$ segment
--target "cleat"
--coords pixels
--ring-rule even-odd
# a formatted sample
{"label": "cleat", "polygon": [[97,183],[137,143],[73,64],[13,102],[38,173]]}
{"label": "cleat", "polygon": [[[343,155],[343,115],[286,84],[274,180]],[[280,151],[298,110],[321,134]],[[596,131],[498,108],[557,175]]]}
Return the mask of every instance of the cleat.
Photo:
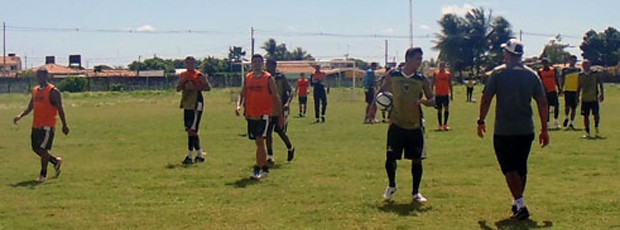
{"label": "cleat", "polygon": [[287,161],[290,162],[294,159],[295,154],[295,150],[296,149],[292,148],[291,149],[287,151]]}
{"label": "cleat", "polygon": [[325,116],[322,116],[321,118],[321,122],[324,123],[325,121]]}
{"label": "cleat", "polygon": [[262,172],[261,170],[260,176],[261,178],[265,177],[269,175],[269,169],[268,165],[266,165],[262,167]]}
{"label": "cleat", "polygon": [[40,183],[43,183],[47,181],[47,177],[45,176],[39,176],[39,177],[36,181]]}
{"label": "cleat", "polygon": [[60,176],[61,173],[62,159],[61,157],[56,157],[56,163],[57,161],[56,165],[54,165],[55,172],[55,176],[56,178]]}
{"label": "cleat", "polygon": [[553,126],[551,127],[558,129],[560,128],[560,125],[558,121],[559,120],[555,120]]}
{"label": "cleat", "polygon": [[447,131],[451,130],[450,129],[450,128],[447,124],[443,126],[442,129],[442,130]]}
{"label": "cleat", "polygon": [[413,199],[415,202],[422,203],[427,202],[427,198],[426,198],[420,193],[416,193],[418,194],[413,195]]}
{"label": "cleat", "polygon": [[194,159],[194,163],[203,163],[205,162],[205,158],[204,157],[196,156]]}
{"label": "cleat", "polygon": [[511,211],[513,214],[514,215],[517,211],[517,206],[513,204],[511,207]]}
{"label": "cleat", "polygon": [[273,166],[275,163],[275,161],[273,155],[268,155],[267,160],[268,165],[269,165]]}
{"label": "cleat", "polygon": [[261,178],[261,171],[259,166],[254,166],[253,173],[250,178],[256,180],[260,180]]}
{"label": "cleat", "polygon": [[511,216],[511,218],[519,220],[525,220],[529,218],[530,214],[527,208],[525,207],[523,207],[519,209]]}
{"label": "cleat", "polygon": [[443,126],[441,125],[439,125],[437,129],[437,131],[443,131]]}
{"label": "cleat", "polygon": [[315,123],[319,123],[321,121],[317,118],[315,122]]}
{"label": "cleat", "polygon": [[565,119],[563,122],[563,127],[567,128],[568,126],[568,119]]}
{"label": "cleat", "polygon": [[385,201],[389,201],[392,200],[393,195],[397,190],[397,188],[395,187],[387,187],[385,192],[384,193],[383,197]]}
{"label": "cleat", "polygon": [[583,134],[582,138],[587,139],[592,139],[592,135],[591,137],[590,133],[588,133],[584,135]]}
{"label": "cleat", "polygon": [[183,165],[189,165],[193,164],[193,162],[191,158],[190,157],[186,157],[182,162]]}

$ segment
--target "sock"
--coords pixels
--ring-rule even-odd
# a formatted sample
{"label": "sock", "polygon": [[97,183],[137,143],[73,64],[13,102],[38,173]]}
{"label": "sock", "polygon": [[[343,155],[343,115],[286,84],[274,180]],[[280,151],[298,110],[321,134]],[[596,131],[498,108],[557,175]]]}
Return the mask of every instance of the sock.
{"label": "sock", "polygon": [[421,161],[420,163],[412,163],[411,174],[412,172],[413,182],[413,193],[414,195],[418,193],[419,193],[419,189],[423,172],[423,169]]}
{"label": "sock", "polygon": [[267,149],[267,152],[268,158],[273,156],[273,149],[271,148],[272,149]]}
{"label": "sock", "polygon": [[395,180],[397,164],[395,160],[386,160],[385,165],[385,167],[387,174],[389,182],[389,187],[396,187],[396,183]]}
{"label": "sock", "polygon": [[50,157],[49,162],[55,166],[57,164],[57,160],[56,157],[50,154]]}
{"label": "sock", "polygon": [[442,124],[442,113],[438,110],[437,114],[438,122],[441,127]]}
{"label": "sock", "polygon": [[199,150],[196,150],[197,157],[204,158],[204,155],[202,150],[201,149],[197,149]]}
{"label": "sock", "polygon": [[192,151],[194,146],[194,141],[193,143],[194,139],[193,140],[192,136],[188,136],[188,150],[191,151]]}
{"label": "sock", "polygon": [[189,158],[192,158],[192,152],[190,149],[187,154],[188,159]]}
{"label": "sock", "polygon": [[514,202],[517,207],[517,211],[518,210],[522,208],[525,207],[525,201],[523,197],[520,198],[515,200]]}
{"label": "sock", "polygon": [[199,136],[193,136],[193,142],[194,142],[193,144],[194,150],[199,150],[201,149]]}
{"label": "sock", "polygon": [[263,167],[262,165],[262,171],[265,173],[269,173],[269,169],[268,165],[264,165]]}
{"label": "sock", "polygon": [[47,170],[41,170],[40,172],[40,176],[45,177],[47,177]]}
{"label": "sock", "polygon": [[447,125],[448,124],[449,112],[450,111],[444,111],[444,125]]}

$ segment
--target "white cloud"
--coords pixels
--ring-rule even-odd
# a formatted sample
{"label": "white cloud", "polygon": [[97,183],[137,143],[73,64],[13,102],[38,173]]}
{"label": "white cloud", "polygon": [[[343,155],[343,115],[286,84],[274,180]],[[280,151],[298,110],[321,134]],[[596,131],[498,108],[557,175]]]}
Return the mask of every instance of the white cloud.
{"label": "white cloud", "polygon": [[420,27],[419,28],[423,30],[428,30],[431,28],[427,25],[423,24],[418,26]]}
{"label": "white cloud", "polygon": [[454,5],[444,6],[441,8],[442,15],[449,14],[453,14],[461,16],[465,15],[466,13],[472,9],[476,8],[469,4],[463,4],[463,6]]}
{"label": "white cloud", "polygon": [[136,31],[141,32],[151,32],[155,31],[155,28],[153,26],[149,25],[145,25],[138,27],[136,30]]}

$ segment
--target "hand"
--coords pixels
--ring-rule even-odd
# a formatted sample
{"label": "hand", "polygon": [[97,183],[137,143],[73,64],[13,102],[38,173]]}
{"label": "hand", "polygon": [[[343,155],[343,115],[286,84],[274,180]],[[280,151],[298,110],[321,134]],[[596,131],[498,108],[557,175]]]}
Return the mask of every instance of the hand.
{"label": "hand", "polygon": [[539,143],[541,146],[543,148],[549,144],[550,138],[549,140],[549,135],[547,130],[543,130],[545,131],[541,131],[541,133],[539,135]]}
{"label": "hand", "polygon": [[21,118],[21,116],[17,115],[19,116],[15,116],[13,120],[14,124],[18,124],[17,123]]}
{"label": "hand", "polygon": [[68,135],[70,130],[69,130],[68,126],[64,125],[63,124],[62,131],[65,135]]}
{"label": "hand", "polygon": [[241,107],[239,106],[237,106],[235,110],[235,114],[236,116],[240,116],[241,112]]}
{"label": "hand", "polygon": [[486,131],[486,125],[482,124],[483,125],[478,125],[477,128],[477,134],[480,138],[484,138]]}
{"label": "hand", "polygon": [[450,94],[450,100],[453,101],[453,94]]}
{"label": "hand", "polygon": [[604,101],[604,96],[602,93],[599,97],[599,101],[602,102]]}

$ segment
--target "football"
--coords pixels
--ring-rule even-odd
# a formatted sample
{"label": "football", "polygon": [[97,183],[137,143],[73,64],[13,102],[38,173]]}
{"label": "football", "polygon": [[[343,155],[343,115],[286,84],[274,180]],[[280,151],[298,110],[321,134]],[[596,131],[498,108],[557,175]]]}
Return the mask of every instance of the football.
{"label": "football", "polygon": [[391,108],[392,104],[392,96],[393,96],[390,92],[384,91],[385,92],[380,92],[380,93],[376,95],[375,101],[378,109],[383,110],[388,110]]}

